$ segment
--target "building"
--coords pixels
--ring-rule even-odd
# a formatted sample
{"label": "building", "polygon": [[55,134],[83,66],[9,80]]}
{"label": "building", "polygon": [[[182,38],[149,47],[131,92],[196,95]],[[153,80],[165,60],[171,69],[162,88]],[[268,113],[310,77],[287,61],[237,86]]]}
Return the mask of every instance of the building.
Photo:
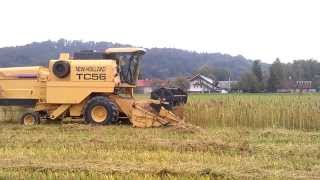
{"label": "building", "polygon": [[312,88],[312,81],[287,81],[285,84],[285,88],[279,89],[277,89],[277,92],[281,93],[296,92],[316,92],[316,89]]}
{"label": "building", "polygon": [[[237,81],[217,81],[214,79],[212,79],[201,74],[200,74],[195,75],[190,77],[187,77],[188,82],[189,80],[190,86],[187,92],[204,93],[211,93],[216,92],[227,93],[232,89],[233,85],[237,84],[239,82]],[[149,94],[150,93],[156,88],[163,87],[169,87],[169,80],[161,80],[155,79],[151,80],[147,79],[145,80],[138,80],[137,82],[137,86],[135,89],[135,93]]]}
{"label": "building", "polygon": [[188,91],[191,92],[203,92],[201,93],[208,92],[206,93],[214,92],[216,89],[216,81],[210,78],[200,74],[198,74],[189,78],[188,79],[190,83],[190,87]]}
{"label": "building", "polygon": [[312,88],[312,81],[296,81],[295,86],[295,91],[298,92],[316,92],[316,89]]}
{"label": "building", "polygon": [[233,89],[232,88],[238,84],[240,82],[236,81],[218,81],[218,83],[217,88],[221,90],[225,90],[229,91]]}

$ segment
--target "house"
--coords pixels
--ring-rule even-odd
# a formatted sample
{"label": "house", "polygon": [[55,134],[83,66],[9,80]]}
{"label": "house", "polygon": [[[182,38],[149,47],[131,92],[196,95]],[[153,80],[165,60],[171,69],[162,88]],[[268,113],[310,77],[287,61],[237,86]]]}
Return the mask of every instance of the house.
{"label": "house", "polygon": [[294,84],[296,84],[295,88],[296,92],[316,92],[316,89],[313,89],[312,86],[312,81],[296,81],[296,83]]}
{"label": "house", "polygon": [[214,92],[216,89],[216,81],[210,78],[200,74],[198,74],[196,75],[188,78],[188,79],[190,83],[190,88],[187,90],[190,92],[209,92],[207,93]]}
{"label": "house", "polygon": [[311,89],[312,87],[312,81],[296,81],[296,88],[299,89]]}
{"label": "house", "polygon": [[281,93],[296,92],[316,92],[316,89],[312,88],[312,81],[295,81],[291,80],[284,83],[284,88],[278,89],[277,88],[277,92]]}

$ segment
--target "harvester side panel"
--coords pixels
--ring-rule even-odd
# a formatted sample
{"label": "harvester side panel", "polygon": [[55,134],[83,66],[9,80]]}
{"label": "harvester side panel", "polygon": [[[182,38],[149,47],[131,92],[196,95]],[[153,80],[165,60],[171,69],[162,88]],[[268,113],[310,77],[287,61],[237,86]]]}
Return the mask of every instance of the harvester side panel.
{"label": "harvester side panel", "polygon": [[39,85],[40,87],[39,81],[32,79],[31,81],[30,79],[24,80],[20,80],[16,79],[18,80],[1,80],[0,93],[0,97],[6,98],[9,99],[38,99],[40,98]]}
{"label": "harvester side panel", "polygon": [[47,103],[64,104],[77,104],[82,102],[88,96],[93,93],[113,93],[114,89],[118,82],[116,77],[117,71],[117,65],[115,61],[111,60],[102,61],[100,60],[69,60],[68,62],[70,65],[70,73],[67,77],[63,78],[56,77],[52,71],[54,63],[59,60],[51,60],[49,64],[50,74],[49,79],[47,83],[46,100]]}
{"label": "harvester side panel", "polygon": [[27,67],[5,68],[0,68],[0,81],[1,79],[0,88],[0,99],[5,99],[6,101],[11,100],[17,102],[21,99],[37,100],[40,99],[40,87],[43,83],[39,80],[43,78],[46,79],[48,72],[46,68],[39,66],[35,66],[33,67]]}
{"label": "harvester side panel", "polygon": [[81,102],[92,93],[113,93],[114,91],[114,84],[110,82],[107,82],[103,84],[99,83],[89,82],[68,82],[70,83],[62,82],[47,82],[47,93],[46,91],[47,97],[47,103],[60,104],[77,104]]}

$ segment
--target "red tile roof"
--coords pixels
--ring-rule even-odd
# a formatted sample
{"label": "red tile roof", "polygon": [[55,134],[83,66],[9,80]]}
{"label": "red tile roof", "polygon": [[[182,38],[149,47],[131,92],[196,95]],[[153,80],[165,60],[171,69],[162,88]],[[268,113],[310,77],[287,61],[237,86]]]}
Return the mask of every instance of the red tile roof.
{"label": "red tile roof", "polygon": [[137,87],[151,87],[152,85],[152,80],[138,80],[137,83]]}

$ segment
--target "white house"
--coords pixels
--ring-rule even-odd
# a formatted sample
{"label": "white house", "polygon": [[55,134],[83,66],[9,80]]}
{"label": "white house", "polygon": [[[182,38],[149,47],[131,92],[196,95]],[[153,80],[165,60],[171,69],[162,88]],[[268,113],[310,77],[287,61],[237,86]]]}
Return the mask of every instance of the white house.
{"label": "white house", "polygon": [[204,76],[200,74],[198,74],[190,78],[188,78],[188,79],[190,83],[190,87],[188,91],[191,92],[214,92],[216,88],[215,85],[215,80],[212,79],[208,77]]}

